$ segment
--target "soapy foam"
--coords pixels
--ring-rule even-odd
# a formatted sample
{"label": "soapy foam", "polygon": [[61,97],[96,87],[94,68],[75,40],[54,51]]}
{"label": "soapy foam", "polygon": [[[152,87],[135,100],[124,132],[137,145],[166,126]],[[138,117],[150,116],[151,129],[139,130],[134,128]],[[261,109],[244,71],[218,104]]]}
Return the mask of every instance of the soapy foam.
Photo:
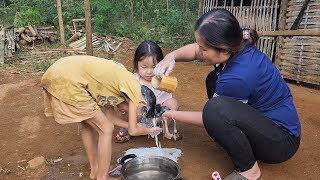
{"label": "soapy foam", "polygon": [[179,157],[182,155],[182,151],[180,149],[172,148],[159,148],[155,147],[147,148],[142,147],[140,148],[132,148],[127,150],[125,154],[125,155],[130,154],[134,154],[138,157],[151,156],[162,156],[170,159],[176,162],[177,162]]}

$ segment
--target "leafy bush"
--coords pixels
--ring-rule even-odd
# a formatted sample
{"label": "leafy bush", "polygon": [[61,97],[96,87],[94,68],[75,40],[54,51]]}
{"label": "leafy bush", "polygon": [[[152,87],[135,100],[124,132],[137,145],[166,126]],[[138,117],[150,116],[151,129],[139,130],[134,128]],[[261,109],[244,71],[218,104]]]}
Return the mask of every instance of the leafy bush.
{"label": "leafy bush", "polygon": [[[112,35],[125,36],[139,42],[148,39],[167,45],[174,45],[178,43],[187,43],[193,41],[192,28],[194,22],[197,18],[198,4],[198,0],[188,0],[188,9],[186,12],[185,1],[177,0],[169,0],[168,10],[166,1],[145,0],[133,1],[133,25],[131,22],[131,6],[130,1],[108,0],[91,0],[92,31],[98,33],[106,35]],[[52,24],[58,27],[58,21],[55,0],[3,0],[0,4],[0,21],[5,25],[11,25],[13,21],[16,26],[25,26],[31,24],[35,25],[40,24]],[[84,18],[84,4],[83,0],[62,0],[62,8],[64,25],[71,25],[71,20],[77,18]]]}
{"label": "leafy bush", "polygon": [[26,11],[18,12],[15,15],[14,22],[14,26],[17,27],[23,27],[31,24],[34,25],[38,25],[42,23],[42,17],[39,11],[31,9],[27,9]]}

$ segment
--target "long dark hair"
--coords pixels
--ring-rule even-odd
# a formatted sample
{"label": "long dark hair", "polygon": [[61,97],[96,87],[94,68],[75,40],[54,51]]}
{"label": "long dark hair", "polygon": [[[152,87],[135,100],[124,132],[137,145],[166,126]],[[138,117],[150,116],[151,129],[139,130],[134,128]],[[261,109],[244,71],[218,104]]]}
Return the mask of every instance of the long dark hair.
{"label": "long dark hair", "polygon": [[251,32],[256,34],[254,34],[256,38],[252,39],[243,39],[243,32],[240,26],[238,21],[233,14],[228,11],[224,9],[214,9],[202,15],[196,22],[194,26],[194,31],[198,33],[203,39],[205,44],[210,48],[212,48],[220,52],[220,51],[225,50],[232,54],[234,54],[240,51],[246,47],[256,44],[258,39],[258,35],[255,30],[250,30],[250,36]]}
{"label": "long dark hair", "polygon": [[136,72],[138,71],[138,62],[142,60],[147,57],[153,57],[154,63],[156,64],[160,62],[163,58],[163,53],[161,48],[155,43],[153,41],[147,40],[148,41],[143,41],[138,47],[135,52],[133,64],[133,71]]}

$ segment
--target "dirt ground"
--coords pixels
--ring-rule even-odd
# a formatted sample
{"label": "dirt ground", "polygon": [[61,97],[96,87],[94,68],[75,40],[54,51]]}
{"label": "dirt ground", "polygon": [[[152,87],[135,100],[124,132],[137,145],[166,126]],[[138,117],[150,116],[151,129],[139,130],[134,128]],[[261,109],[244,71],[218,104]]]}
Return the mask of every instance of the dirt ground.
{"label": "dirt ground", "polygon": [[[42,73],[29,72],[15,73],[10,69],[4,69],[0,77],[0,179],[10,179],[14,180],[21,179],[88,179],[89,167],[79,133],[77,124],[59,125],[51,118],[46,118],[44,115],[42,91],[39,85]],[[287,162],[276,165],[260,163],[263,179],[319,179],[320,165],[320,91],[295,84],[289,84],[293,94],[295,103],[301,120],[302,130],[301,146],[295,156]],[[180,148],[183,153],[178,162],[181,169],[181,176],[187,180],[202,180],[211,179],[212,171],[218,171],[222,177],[233,171],[233,166],[228,156],[206,133],[204,129],[184,124],[178,123],[178,131],[185,137],[179,141],[160,140],[163,148]],[[179,102],[181,110],[201,111],[207,99],[205,91],[205,78],[211,67],[195,63],[177,63],[174,73],[179,83],[178,88],[174,95]],[[155,147],[154,139],[149,139],[145,136],[132,138],[129,142],[122,144],[113,143],[112,165],[116,163],[116,159],[123,155],[125,150],[136,147]],[[46,158],[46,164],[33,170],[27,168],[27,161],[41,155]],[[127,48],[121,56],[119,61],[129,67],[134,53],[134,48]],[[60,157],[62,161],[54,163]]]}

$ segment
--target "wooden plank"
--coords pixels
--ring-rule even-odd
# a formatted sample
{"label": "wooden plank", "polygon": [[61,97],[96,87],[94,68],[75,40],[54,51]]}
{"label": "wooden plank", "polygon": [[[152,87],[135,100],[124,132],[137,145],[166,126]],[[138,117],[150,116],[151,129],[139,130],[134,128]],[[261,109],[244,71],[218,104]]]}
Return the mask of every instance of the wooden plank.
{"label": "wooden plank", "polygon": [[313,77],[313,80],[315,80],[319,82],[320,80],[320,72],[318,71],[312,71],[301,68],[297,68],[297,66],[282,66],[280,67],[282,71],[284,70],[293,74],[299,75],[302,76],[306,76]]}
{"label": "wooden plank", "polygon": [[[301,5],[299,6],[289,6],[287,10],[288,12],[295,11],[300,11],[301,7]],[[318,3],[317,5],[311,6],[310,5],[310,9],[319,9],[320,5]]]}
{"label": "wooden plank", "polygon": [[293,80],[309,83],[313,84],[320,85],[320,78],[315,77],[311,76],[304,76],[299,75],[289,72],[286,70],[281,70],[280,73],[285,77],[283,78],[287,78]]}
{"label": "wooden plank", "polygon": [[[308,13],[308,16],[313,16],[317,17],[319,14],[319,9],[309,9],[304,12]],[[290,11],[284,16],[289,17],[296,17],[299,13],[299,11]],[[320,9],[320,6],[319,7]]]}
{"label": "wooden plank", "polygon": [[314,36],[320,36],[320,31],[318,30],[280,30],[278,31],[258,31],[259,36],[297,36],[301,35]]}
{"label": "wooden plank", "polygon": [[[305,30],[303,29],[311,30],[315,30],[319,31],[320,25],[320,24],[307,24],[306,26],[304,22],[303,25],[302,23],[299,27],[299,30]],[[292,23],[291,23],[287,25],[286,28],[290,28],[290,27]]]}
{"label": "wooden plank", "polygon": [[297,51],[287,50],[289,49],[283,49],[281,53],[284,54],[300,55],[302,56],[315,57],[320,58],[320,53],[318,52],[306,52],[302,50],[301,52]]}
{"label": "wooden plank", "polygon": [[[281,2],[279,18],[279,31],[281,31],[285,30],[286,22],[285,14],[286,14],[288,6],[289,0],[282,0]],[[285,36],[277,35],[277,43],[275,59],[275,63],[276,67],[279,67],[281,51],[284,43],[283,41],[284,37]],[[259,36],[268,36],[263,34],[262,32],[259,33],[258,31]],[[275,14],[277,14],[277,11],[275,11]],[[270,32],[276,32],[274,31],[269,31]],[[263,32],[265,33],[268,32],[268,31]]]}
{"label": "wooden plank", "polygon": [[320,66],[320,64],[319,60],[307,58],[303,58],[297,57],[298,58],[287,56],[287,54],[284,54],[280,56],[281,60],[281,62],[289,62],[293,64],[308,65]]}
{"label": "wooden plank", "polygon": [[291,56],[288,54],[286,55],[280,55],[280,59],[290,60],[295,61],[299,61],[300,59],[300,62],[303,57],[305,60],[315,60],[312,62],[317,63],[318,63],[318,62],[320,59],[318,58],[312,58],[300,56]]}
{"label": "wooden plank", "polygon": [[[295,45],[284,45],[283,48],[286,49],[300,49],[301,51],[301,46]],[[304,50],[320,50],[320,46],[304,46]]]}
{"label": "wooden plank", "polygon": [[287,60],[281,59],[281,62],[280,60],[279,65],[282,65],[282,63],[289,63],[293,65],[308,66],[309,66],[313,69],[315,69],[319,71],[320,64],[315,64],[318,62],[315,60],[306,60],[302,59],[301,61],[291,60]]}
{"label": "wooden plank", "polygon": [[[319,22],[320,20],[320,16],[318,17],[316,17],[308,16],[308,20],[307,24],[320,24]],[[292,17],[286,19],[286,23],[293,23],[295,21],[294,17],[290,18]],[[301,22],[301,24],[306,24],[306,22]],[[304,21],[306,18],[303,18]],[[320,15],[320,12],[319,13]]]}

